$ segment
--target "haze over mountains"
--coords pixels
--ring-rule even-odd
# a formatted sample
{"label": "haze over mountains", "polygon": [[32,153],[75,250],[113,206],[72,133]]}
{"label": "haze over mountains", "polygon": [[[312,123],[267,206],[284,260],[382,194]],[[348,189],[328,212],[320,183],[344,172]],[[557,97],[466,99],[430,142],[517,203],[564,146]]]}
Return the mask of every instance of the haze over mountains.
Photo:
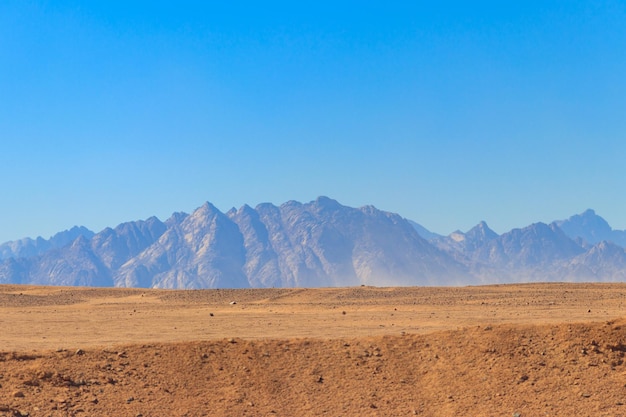
{"label": "haze over mountains", "polygon": [[614,230],[592,210],[549,224],[537,223],[499,235],[482,222],[467,232],[458,231],[446,236],[437,235],[397,214],[381,211],[371,206],[356,208],[346,207],[327,197],[322,197],[305,204],[293,201],[277,206],[267,203],[253,207],[246,206],[223,213],[208,202],[190,214],[174,213],[166,222],[153,217],[145,220],[129,222],[95,233],[83,227],[76,227],[47,239],[27,239],[0,244],[0,283],[176,288],[309,287],[371,285],[385,286],[408,285],[462,285],[535,281],[614,281],[626,279],[626,231]]}

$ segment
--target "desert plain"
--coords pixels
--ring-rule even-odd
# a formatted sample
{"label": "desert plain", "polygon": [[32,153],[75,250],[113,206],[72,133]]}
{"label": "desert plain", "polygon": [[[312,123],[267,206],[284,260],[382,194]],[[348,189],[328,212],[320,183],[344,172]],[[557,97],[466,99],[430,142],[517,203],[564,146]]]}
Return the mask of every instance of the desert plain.
{"label": "desert plain", "polygon": [[625,316],[626,284],[584,284],[552,283],[463,287],[354,288],[203,290],[174,291],[146,289],[43,287],[0,285],[0,416],[484,416],[626,416],[626,323]]}

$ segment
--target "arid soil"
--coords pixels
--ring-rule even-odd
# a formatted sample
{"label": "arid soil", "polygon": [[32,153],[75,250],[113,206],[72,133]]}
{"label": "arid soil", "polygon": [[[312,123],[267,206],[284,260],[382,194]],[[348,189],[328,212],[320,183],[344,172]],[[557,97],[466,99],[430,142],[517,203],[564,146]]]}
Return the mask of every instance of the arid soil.
{"label": "arid soil", "polygon": [[626,294],[625,284],[532,284],[457,288],[373,288],[164,291],[154,290],[0,286],[0,416],[420,416],[626,416],[626,320],[622,318]]}

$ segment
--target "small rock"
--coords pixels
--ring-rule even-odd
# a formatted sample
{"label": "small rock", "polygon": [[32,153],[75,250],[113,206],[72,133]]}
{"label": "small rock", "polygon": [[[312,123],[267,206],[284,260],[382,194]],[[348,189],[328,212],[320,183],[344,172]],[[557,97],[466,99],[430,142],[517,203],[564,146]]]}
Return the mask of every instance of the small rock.
{"label": "small rock", "polygon": [[521,417],[521,413],[519,412],[514,412],[512,416],[513,417]]}
{"label": "small rock", "polygon": [[84,355],[85,352],[81,349],[77,349],[75,353],[77,355]]}
{"label": "small rock", "polygon": [[211,313],[209,314],[211,318],[212,317],[214,316],[214,313]]}
{"label": "small rock", "polygon": [[228,304],[232,305],[236,305],[238,303],[236,301],[232,301]]}
{"label": "small rock", "polygon": [[228,341],[229,343],[234,344],[236,343],[236,339],[232,338],[229,338]]}
{"label": "small rock", "polygon": [[25,397],[25,394],[21,391],[17,390],[19,391],[15,391],[12,393],[12,397],[17,398],[21,398]]}

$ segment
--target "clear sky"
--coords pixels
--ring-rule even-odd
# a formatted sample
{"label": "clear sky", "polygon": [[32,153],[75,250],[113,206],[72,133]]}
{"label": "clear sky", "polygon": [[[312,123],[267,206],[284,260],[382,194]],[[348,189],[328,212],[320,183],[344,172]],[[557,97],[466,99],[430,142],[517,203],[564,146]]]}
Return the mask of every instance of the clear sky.
{"label": "clear sky", "polygon": [[438,233],[466,230],[483,220],[500,233],[535,222],[562,219],[592,207],[615,228],[626,229],[626,2],[622,1],[314,1],[64,1],[0,0],[0,173],[2,180],[0,242],[36,235],[46,237],[77,224],[95,230],[155,215],[164,220],[174,211],[191,211],[208,200],[222,210],[264,202],[309,201],[323,194],[350,206],[371,205],[403,215]]}

